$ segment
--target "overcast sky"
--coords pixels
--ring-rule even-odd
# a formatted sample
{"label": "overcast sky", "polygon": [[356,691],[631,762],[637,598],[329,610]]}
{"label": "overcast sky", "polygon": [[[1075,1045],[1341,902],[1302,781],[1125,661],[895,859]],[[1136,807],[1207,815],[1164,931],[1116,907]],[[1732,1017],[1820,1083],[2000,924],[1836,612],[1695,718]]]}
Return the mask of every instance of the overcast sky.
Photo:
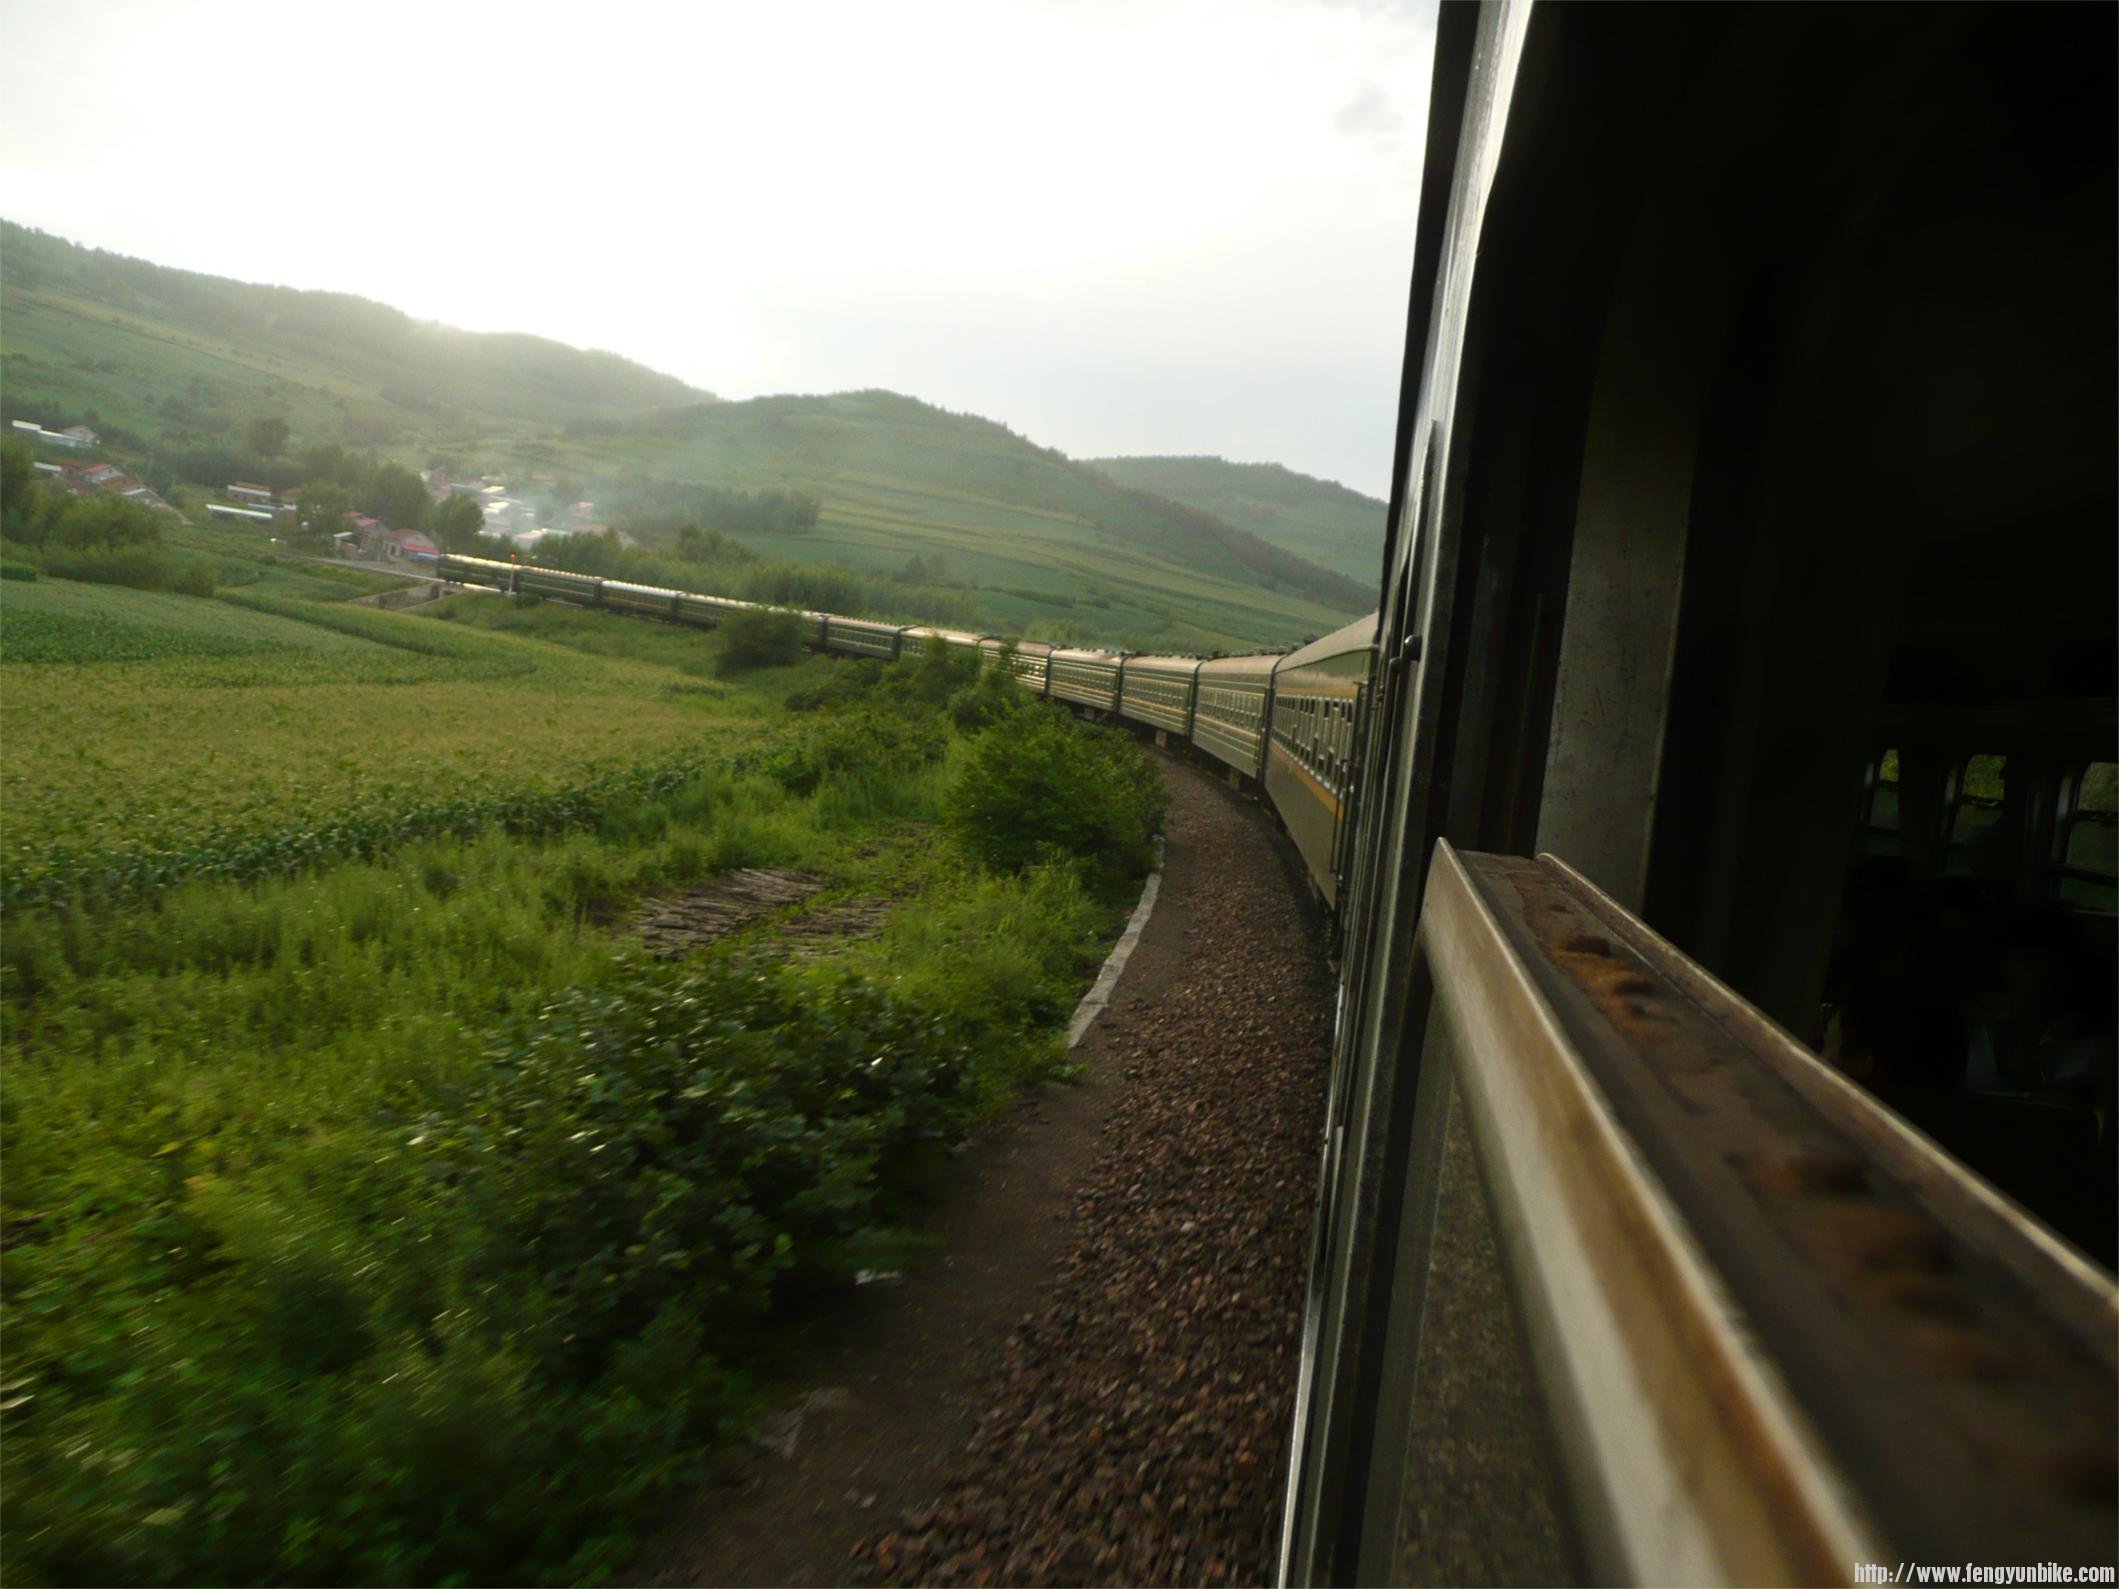
{"label": "overcast sky", "polygon": [[170,0],[55,5],[0,1],[0,215],[96,246],[219,275],[361,293],[425,318],[612,349],[729,397],[883,386],[990,417],[1070,454],[1202,453],[1280,462],[1382,495],[1388,480],[1433,26],[1430,0],[873,0],[852,4],[313,3]]}

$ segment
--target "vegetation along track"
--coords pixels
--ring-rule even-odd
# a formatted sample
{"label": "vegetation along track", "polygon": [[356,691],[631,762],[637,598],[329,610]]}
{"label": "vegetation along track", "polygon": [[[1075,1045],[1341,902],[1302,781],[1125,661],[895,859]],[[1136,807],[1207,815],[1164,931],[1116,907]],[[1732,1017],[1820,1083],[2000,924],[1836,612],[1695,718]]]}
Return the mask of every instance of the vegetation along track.
{"label": "vegetation along track", "polygon": [[1115,1091],[1094,1162],[1074,1184],[1065,1254],[1046,1293],[1013,1331],[983,1393],[974,1436],[949,1465],[935,1500],[857,1544],[856,1564],[865,1575],[891,1583],[1214,1583],[1267,1581],[1294,1377],[1331,1011],[1330,975],[1285,846],[1254,813],[1193,770],[1174,771],[1166,897],[1181,896],[1148,930],[1183,933],[1180,964],[1156,995],[1117,1001],[1100,1024],[1100,1065]]}

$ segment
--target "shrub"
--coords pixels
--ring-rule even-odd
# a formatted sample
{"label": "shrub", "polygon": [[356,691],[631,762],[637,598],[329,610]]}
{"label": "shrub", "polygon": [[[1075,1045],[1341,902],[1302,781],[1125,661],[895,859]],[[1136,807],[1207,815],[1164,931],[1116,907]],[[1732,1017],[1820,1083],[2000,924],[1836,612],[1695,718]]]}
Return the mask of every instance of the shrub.
{"label": "shrub", "polygon": [[985,730],[1001,717],[1029,705],[1029,698],[1011,682],[1010,674],[990,668],[983,671],[975,681],[962,687],[950,697],[948,707],[950,717],[960,732],[973,735]]}
{"label": "shrub", "polygon": [[1120,731],[1079,723],[1057,709],[1008,712],[978,737],[944,805],[950,826],[969,853],[993,870],[1016,874],[1045,859],[1079,861],[1100,890],[1109,893],[1148,870],[1167,797],[1160,775],[1131,739]]}
{"label": "shrub", "polygon": [[110,584],[151,591],[211,597],[214,589],[213,564],[203,558],[178,556],[152,545],[131,545],[107,549],[100,547],[53,547],[44,554],[44,573],[53,577],[88,583]]}
{"label": "shrub", "polygon": [[850,774],[902,776],[939,760],[948,748],[947,735],[932,713],[906,713],[870,708],[842,710],[824,716],[775,754],[763,769],[789,793],[811,795],[825,782]]}
{"label": "shrub", "polygon": [[734,614],[721,625],[723,647],[716,669],[723,677],[761,668],[790,665],[801,657],[810,624],[796,612],[776,609],[760,609]]}
{"label": "shrub", "polygon": [[10,1366],[34,1411],[12,1415],[6,1453],[12,1582],[473,1582],[599,1579],[625,1544],[612,1525],[642,1512],[747,1412],[743,1373],[783,1301],[902,1258],[902,1223],[981,1103],[980,1049],[955,1018],[854,975],[763,970],[722,960],[627,967],[611,986],[566,991],[489,1036],[485,1066],[335,1134],[318,1131],[284,1166],[239,1177],[189,1139],[171,1144],[143,1179],[159,1188],[146,1218],[95,1243],[66,1242],[56,1220],[11,1252],[10,1298],[34,1324]]}
{"label": "shrub", "polygon": [[10,560],[0,560],[0,581],[35,581],[38,576],[38,570],[33,564]]}

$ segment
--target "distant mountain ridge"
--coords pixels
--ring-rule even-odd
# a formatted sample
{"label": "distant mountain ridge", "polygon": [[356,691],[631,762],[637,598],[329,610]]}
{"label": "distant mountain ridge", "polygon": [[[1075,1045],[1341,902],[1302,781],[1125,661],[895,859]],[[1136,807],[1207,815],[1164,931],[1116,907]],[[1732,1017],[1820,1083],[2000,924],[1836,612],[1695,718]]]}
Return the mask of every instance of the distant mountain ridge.
{"label": "distant mountain ridge", "polygon": [[1338,483],[1303,474],[1277,464],[1238,463],[1207,456],[1136,456],[1084,460],[1122,484],[1153,491],[1203,511],[1263,539],[1297,557],[1336,572],[1373,592],[1379,583],[1387,504]]}
{"label": "distant mountain ridge", "polygon": [[1350,578],[1198,500],[1071,459],[998,423],[883,390],[728,402],[614,354],[584,352],[534,336],[455,331],[351,295],[240,283],[101,252],[0,221],[0,418],[90,424],[128,459],[158,463],[168,479],[223,485],[247,459],[246,427],[267,416],[286,419],[295,451],[319,441],[547,482],[652,536],[683,520],[686,487],[808,490],[822,505],[813,531],[739,536],[766,555],[954,586],[982,611],[1030,638],[1096,641],[1145,649],[1218,650],[1300,642],[1373,605],[1372,579]]}
{"label": "distant mountain ridge", "polygon": [[1020,507],[1079,523],[1091,539],[1108,538],[1173,561],[1181,568],[1293,593],[1336,610],[1358,609],[1367,594],[1358,583],[1303,559],[1196,506],[1110,477],[1107,472],[1030,441],[998,421],[948,410],[902,394],[875,389],[824,396],[785,395],[691,406],[625,418],[578,420],[566,427],[571,437],[639,437],[686,444],[689,461],[699,470],[745,482],[798,484],[833,498],[856,499],[880,480]]}
{"label": "distant mountain ridge", "polygon": [[[262,400],[276,390],[287,407],[380,405],[415,414],[451,410],[476,419],[551,424],[588,414],[628,413],[712,399],[712,394],[613,353],[581,350],[525,333],[473,333],[414,319],[400,311],[355,295],[237,282],[93,249],[0,220],[0,305],[4,305],[10,408],[41,400],[46,406],[132,409],[122,377],[166,383],[198,413]],[[65,361],[46,357],[46,350],[76,352],[83,343],[119,340],[128,331],[151,363],[126,363],[115,357]],[[181,428],[184,413],[164,403],[156,429]]]}

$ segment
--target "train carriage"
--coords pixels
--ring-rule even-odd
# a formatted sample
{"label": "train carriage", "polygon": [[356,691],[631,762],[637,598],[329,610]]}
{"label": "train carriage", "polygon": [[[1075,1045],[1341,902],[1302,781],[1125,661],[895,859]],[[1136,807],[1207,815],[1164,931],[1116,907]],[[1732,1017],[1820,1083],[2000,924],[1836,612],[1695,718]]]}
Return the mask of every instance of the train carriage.
{"label": "train carriage", "polygon": [[674,618],[683,594],[672,589],[639,585],[621,581],[603,580],[601,594],[601,604],[617,611],[660,617]]}
{"label": "train carriage", "polygon": [[532,565],[519,567],[514,587],[518,594],[530,594],[587,604],[596,603],[602,581],[594,576]]}
{"label": "train carriage", "polygon": [[924,626],[903,628],[899,633],[900,655],[904,657],[923,656],[931,643],[938,643],[951,648],[976,652],[981,646],[981,637],[971,633]]}
{"label": "train carriage", "polygon": [[512,589],[514,577],[518,570],[515,565],[490,559],[446,553],[438,560],[437,573],[443,579],[457,583],[503,590]]}
{"label": "train carriage", "polygon": [[1107,712],[1115,711],[1118,703],[1120,676],[1125,659],[1117,653],[1077,649],[1056,649],[1049,654],[1049,696]]}
{"label": "train carriage", "polygon": [[1367,695],[1378,616],[1371,614],[1287,656],[1275,670],[1264,779],[1268,797],[1279,812],[1326,904],[1336,905],[1339,875],[1350,825],[1359,728]]}
{"label": "train carriage", "polygon": [[730,598],[688,593],[682,593],[674,615],[680,621],[705,627],[714,627],[736,613],[750,610],[755,604]]}
{"label": "train carriage", "polygon": [[1121,716],[1183,738],[1190,737],[1194,691],[1201,662],[1197,657],[1127,657],[1123,672],[1119,709]]}
{"label": "train carriage", "polygon": [[1199,665],[1190,741],[1202,750],[1251,779],[1258,779],[1262,772],[1267,714],[1275,667],[1284,659],[1278,653],[1213,659]]}
{"label": "train carriage", "polygon": [[1019,683],[1041,695],[1047,692],[1049,673],[1049,659],[1053,649],[1050,645],[1032,641],[1011,641],[1001,637],[986,637],[980,641],[979,649],[982,660],[986,665],[1006,668]]}
{"label": "train carriage", "polygon": [[899,656],[900,626],[868,620],[831,616],[826,623],[824,645],[827,650],[847,654],[894,660]]}

